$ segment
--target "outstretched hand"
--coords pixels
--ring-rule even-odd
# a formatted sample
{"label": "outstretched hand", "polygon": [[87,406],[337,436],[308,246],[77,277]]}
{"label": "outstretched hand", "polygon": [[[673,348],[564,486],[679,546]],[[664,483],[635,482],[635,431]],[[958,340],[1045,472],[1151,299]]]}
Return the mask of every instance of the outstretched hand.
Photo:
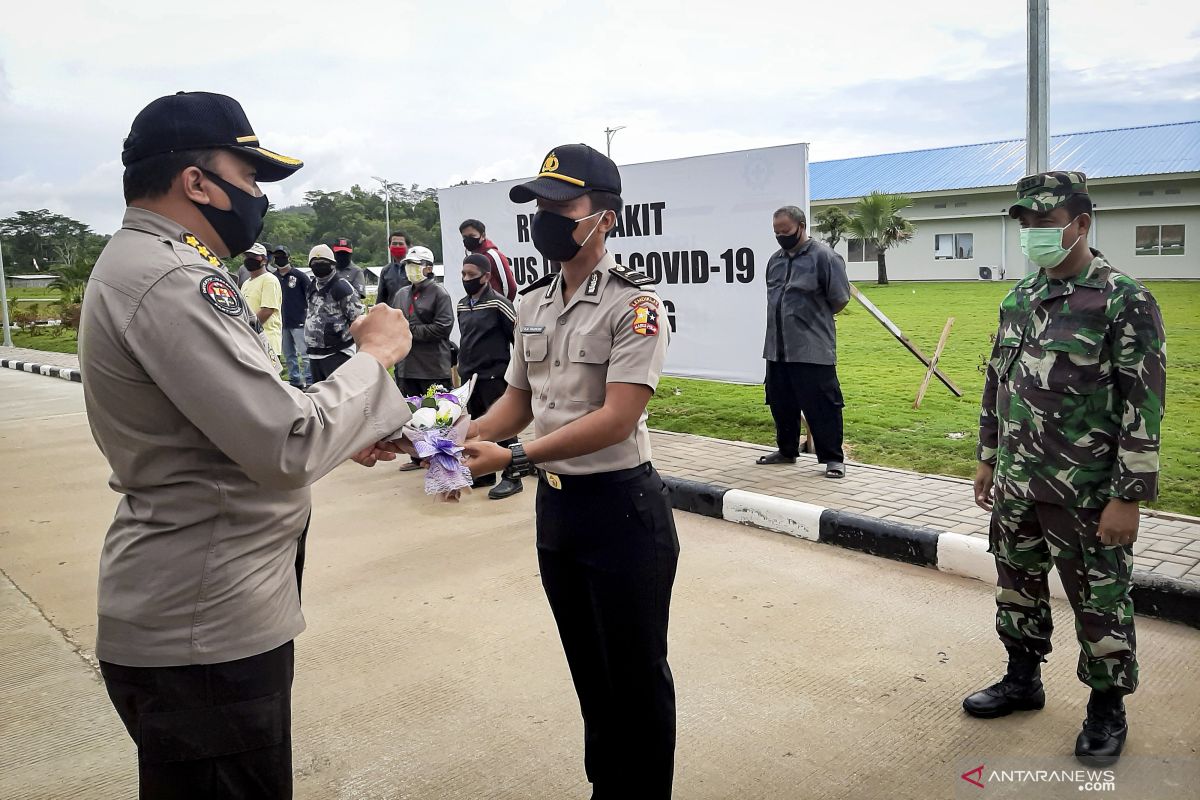
{"label": "outstretched hand", "polygon": [[463,454],[466,458],[465,462],[473,477],[477,477],[501,471],[509,466],[512,460],[512,452],[508,448],[492,442],[482,441],[467,441],[463,446]]}
{"label": "outstretched hand", "polygon": [[411,443],[404,439],[393,441],[377,442],[352,455],[350,459],[366,467],[372,467],[380,461],[394,461],[399,453],[415,457],[416,453]]}

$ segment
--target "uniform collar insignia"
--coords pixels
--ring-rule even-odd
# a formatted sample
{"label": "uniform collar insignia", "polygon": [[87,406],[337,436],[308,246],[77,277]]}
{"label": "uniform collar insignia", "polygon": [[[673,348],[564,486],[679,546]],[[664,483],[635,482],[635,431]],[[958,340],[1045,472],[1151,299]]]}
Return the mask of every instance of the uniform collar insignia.
{"label": "uniform collar insignia", "polygon": [[598,270],[592,272],[588,279],[585,291],[585,295],[589,296],[593,296],[597,295],[600,287],[601,277],[601,272]]}

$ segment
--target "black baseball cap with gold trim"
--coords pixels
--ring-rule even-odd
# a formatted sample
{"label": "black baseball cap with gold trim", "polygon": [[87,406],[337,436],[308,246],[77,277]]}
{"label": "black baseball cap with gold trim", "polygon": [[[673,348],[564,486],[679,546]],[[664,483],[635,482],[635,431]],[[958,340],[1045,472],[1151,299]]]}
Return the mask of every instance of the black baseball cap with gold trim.
{"label": "black baseball cap with gold trim", "polygon": [[262,148],[240,103],[230,97],[208,92],[180,92],[153,100],[136,116],[123,146],[122,163],[127,166],[157,155],[188,150],[228,148],[256,163],[258,182],[274,182],[286,178],[303,166],[303,161]]}
{"label": "black baseball cap with gold trim", "polygon": [[574,199],[590,191],[603,191],[621,195],[622,188],[619,170],[612,160],[585,144],[567,144],[555,148],[547,154],[535,179],[510,189],[510,199],[515,203],[526,203],[538,198],[555,201],[565,201]]}

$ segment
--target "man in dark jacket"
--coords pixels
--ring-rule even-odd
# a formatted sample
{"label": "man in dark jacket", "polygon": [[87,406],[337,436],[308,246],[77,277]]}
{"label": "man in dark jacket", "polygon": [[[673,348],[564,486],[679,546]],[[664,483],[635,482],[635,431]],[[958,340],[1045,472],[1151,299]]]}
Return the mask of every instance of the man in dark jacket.
{"label": "man in dark jacket", "polygon": [[403,262],[410,245],[404,232],[398,230],[392,232],[389,238],[389,249],[390,263],[381,271],[376,298],[376,303],[390,305],[391,300],[401,289],[409,284]]}
{"label": "man in dark jacket", "polygon": [[304,339],[304,330],[306,322],[308,295],[311,281],[304,273],[294,268],[290,262],[290,252],[286,246],[280,245],[271,252],[282,292],[282,348],[287,368],[289,384],[303,389],[313,382]]}
{"label": "man in dark jacket", "polygon": [[[406,396],[422,395],[435,383],[451,389],[451,348],[449,338],[454,325],[453,303],[448,293],[433,277],[434,256],[427,247],[417,246],[408,250],[403,262],[409,283],[390,299],[390,306],[404,312],[412,329],[413,346],[407,358],[395,366],[396,381]],[[421,468],[419,462],[414,458],[411,462],[400,467],[402,472]]]}
{"label": "man in dark jacket", "polygon": [[778,450],[757,460],[759,464],[795,463],[799,450],[800,416],[803,412],[812,434],[818,461],[826,466],[826,478],[844,477],[842,396],[836,372],[836,334],[834,316],[848,304],[850,293],[843,258],[824,244],[807,237],[805,212],[794,206],[785,206],[774,213],[773,226],[780,247],[767,264],[767,326],[764,357],[767,361],[766,394],[776,426]]}
{"label": "man in dark jacket", "polygon": [[497,294],[511,301],[515,300],[517,289],[516,282],[507,257],[502,254],[494,242],[487,238],[484,223],[475,219],[468,219],[460,224],[460,231],[467,253],[484,255],[491,262],[491,269],[487,277],[490,284]]}
{"label": "man in dark jacket", "polygon": [[451,381],[450,346],[449,338],[454,324],[453,304],[448,292],[432,277],[433,253],[427,248],[418,246],[410,249],[405,257],[405,269],[410,285],[403,287],[389,304],[405,313],[413,330],[413,348],[403,363],[403,378],[402,389],[408,396],[422,394],[431,386],[438,383],[450,389]]}
{"label": "man in dark jacket", "polygon": [[309,365],[314,383],[324,380],[355,355],[356,345],[350,333],[351,324],[363,313],[364,308],[359,296],[348,282],[337,274],[334,255],[327,245],[316,245],[309,253],[309,266],[315,276],[309,290],[305,328],[305,341]]}
{"label": "man in dark jacket", "polygon": [[358,294],[361,301],[366,296],[364,275],[362,269],[353,263],[352,258],[353,248],[350,240],[343,237],[335,240],[332,248],[335,258],[338,277],[346,279]]}
{"label": "man in dark jacket", "polygon": [[[513,304],[496,292],[489,282],[492,262],[485,254],[470,254],[463,260],[462,281],[466,296],[458,302],[457,313],[460,335],[459,374],[464,383],[475,377],[476,383],[468,404],[468,410],[473,418],[478,419],[506,392],[507,384],[504,378],[510,360],[516,314]],[[488,492],[489,499],[502,499],[522,491],[521,473],[506,469],[501,481]],[[496,483],[495,473],[476,478],[474,486],[488,486]],[[506,447],[517,442],[516,437],[499,443]]]}

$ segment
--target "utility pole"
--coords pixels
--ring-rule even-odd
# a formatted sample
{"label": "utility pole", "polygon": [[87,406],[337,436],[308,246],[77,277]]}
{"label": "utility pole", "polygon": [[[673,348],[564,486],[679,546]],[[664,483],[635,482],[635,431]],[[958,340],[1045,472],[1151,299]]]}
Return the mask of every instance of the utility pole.
{"label": "utility pole", "polygon": [[1045,171],[1048,167],[1047,107],[1048,103],[1048,0],[1027,0],[1028,11],[1027,30],[1026,165],[1026,174],[1033,174]]}
{"label": "utility pole", "polygon": [[[1048,0],[1027,0],[1027,83],[1026,106],[1026,176],[1046,171],[1048,167],[1048,139],[1047,124],[1048,90]],[[1037,271],[1036,266],[1026,258],[1026,275]]]}
{"label": "utility pole", "polygon": [[0,308],[2,308],[3,336],[3,346],[12,348],[13,344],[11,337],[6,288],[6,282],[4,270],[2,243],[0,243]]}
{"label": "utility pole", "polygon": [[384,253],[390,257],[390,239],[391,235],[390,214],[390,195],[391,187],[396,185],[383,178],[372,176],[372,179],[381,183],[383,187],[385,206],[385,248]]}
{"label": "utility pole", "polygon": [[611,159],[611,142],[613,137],[617,132],[626,128],[624,125],[613,128],[605,128],[606,140],[606,155]]}

